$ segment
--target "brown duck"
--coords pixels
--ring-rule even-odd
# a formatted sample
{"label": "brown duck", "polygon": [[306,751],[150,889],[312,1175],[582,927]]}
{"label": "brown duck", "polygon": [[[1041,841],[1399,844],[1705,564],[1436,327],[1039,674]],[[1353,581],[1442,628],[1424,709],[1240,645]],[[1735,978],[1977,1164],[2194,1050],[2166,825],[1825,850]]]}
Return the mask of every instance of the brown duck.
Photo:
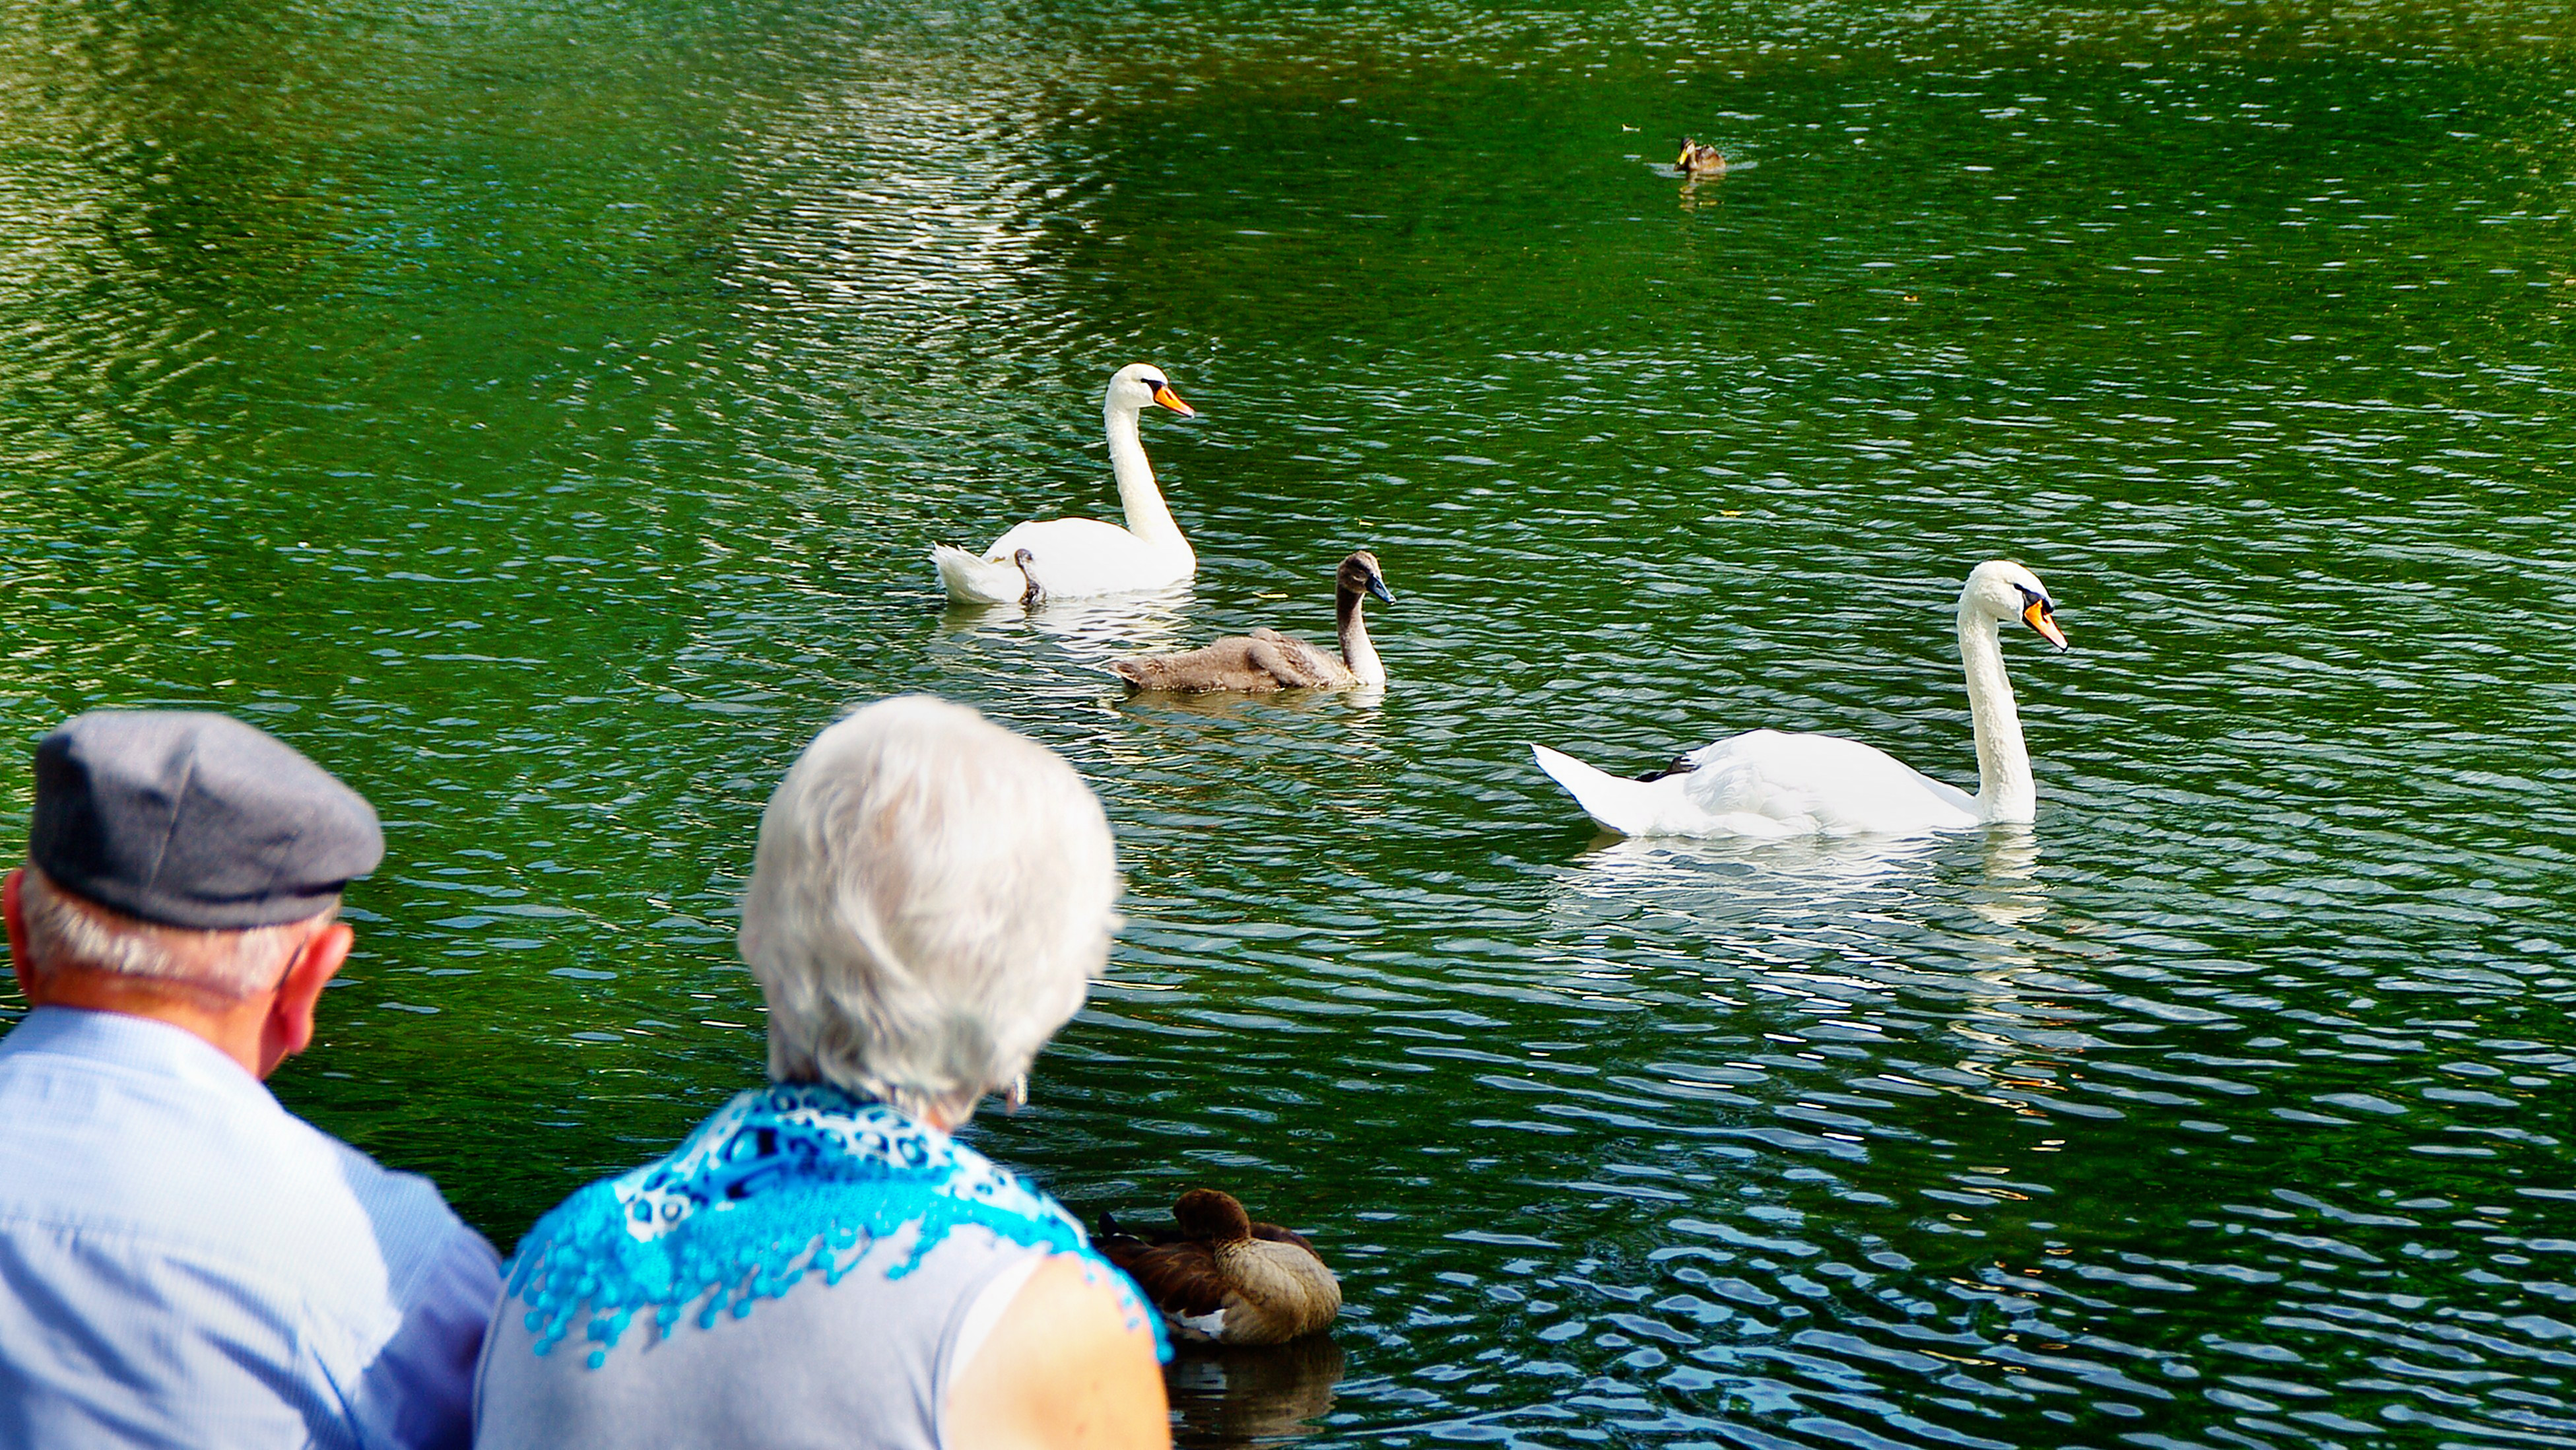
{"label": "brown duck", "polygon": [[1726,159],[1716,146],[1698,143],[1686,137],[1675,165],[1685,176],[1722,176],[1726,170]]}
{"label": "brown duck", "polygon": [[1240,1345],[1273,1345],[1321,1330],[1337,1316],[1343,1297],[1336,1277],[1305,1238],[1283,1227],[1251,1221],[1239,1201],[1220,1190],[1196,1189],[1183,1194],[1172,1207],[1177,1232],[1149,1239],[1124,1233],[1106,1214],[1093,1248],[1132,1277],[1161,1313],[1176,1339]]}
{"label": "brown duck", "polygon": [[1108,668],[1136,689],[1190,693],[1223,692],[1265,693],[1294,688],[1328,689],[1385,685],[1386,670],[1367,634],[1362,612],[1364,594],[1393,603],[1375,555],[1364,550],[1349,554],[1337,570],[1336,608],[1341,654],[1339,659],[1307,642],[1264,628],[1189,652],[1124,659],[1111,663]]}

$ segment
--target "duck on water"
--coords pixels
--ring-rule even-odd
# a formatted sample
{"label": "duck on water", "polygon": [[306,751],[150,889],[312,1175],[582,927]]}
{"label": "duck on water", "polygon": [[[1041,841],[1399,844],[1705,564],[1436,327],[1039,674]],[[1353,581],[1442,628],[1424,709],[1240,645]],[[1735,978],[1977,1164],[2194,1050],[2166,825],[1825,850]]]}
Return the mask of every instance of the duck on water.
{"label": "duck on water", "polygon": [[1343,1301],[1338,1280],[1307,1239],[1286,1228],[1251,1220],[1240,1202],[1220,1190],[1194,1188],[1173,1203],[1174,1231],[1148,1236],[1129,1234],[1105,1214],[1092,1246],[1131,1277],[1161,1313],[1176,1339],[1239,1345],[1275,1345],[1325,1328],[1337,1315]]}

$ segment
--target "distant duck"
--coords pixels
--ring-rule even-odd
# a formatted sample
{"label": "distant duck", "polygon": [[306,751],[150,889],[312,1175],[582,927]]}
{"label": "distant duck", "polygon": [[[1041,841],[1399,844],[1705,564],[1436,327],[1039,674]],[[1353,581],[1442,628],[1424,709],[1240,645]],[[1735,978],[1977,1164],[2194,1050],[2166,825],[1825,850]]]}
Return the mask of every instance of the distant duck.
{"label": "distant duck", "polygon": [[1109,383],[1104,404],[1104,425],[1126,527],[1078,517],[1021,523],[1004,533],[980,557],[947,545],[934,546],[931,554],[948,595],[955,602],[997,604],[1023,600],[1031,582],[1025,568],[1014,561],[1025,550],[1046,577],[1046,596],[1068,598],[1158,589],[1185,582],[1195,574],[1195,555],[1165,503],[1140,440],[1137,418],[1147,406],[1158,406],[1190,418],[1196,413],[1174,392],[1161,368],[1137,363],[1118,370]]}
{"label": "distant duck", "polygon": [[1266,627],[1254,630],[1249,636],[1228,637],[1195,651],[1116,660],[1108,668],[1136,689],[1188,693],[1225,692],[1265,693],[1294,688],[1327,689],[1385,685],[1388,675],[1369,638],[1363,618],[1363,594],[1393,603],[1375,555],[1363,549],[1348,556],[1337,569],[1336,608],[1341,657]]}
{"label": "distant duck", "polygon": [[1700,144],[1686,137],[1675,165],[1686,177],[1721,176],[1725,173],[1727,164],[1724,156],[1715,146]]}
{"label": "distant duck", "polygon": [[1755,730],[1717,741],[1676,759],[1669,769],[1636,779],[1618,778],[1544,746],[1531,746],[1538,763],[1602,827],[1629,836],[1761,837],[1927,833],[1995,823],[2028,823],[2035,815],[2035,783],[1998,636],[2003,622],[2017,618],[2063,652],[2068,641],[2054,619],[2054,602],[2039,578],[2018,564],[1997,560],[1976,566],[1957,597],[1956,621],[1981,785],[1975,796],[1921,774],[1871,746],[1839,736]]}
{"label": "distant duck", "polygon": [[1105,1213],[1092,1246],[1131,1277],[1162,1314],[1177,1339],[1239,1345],[1274,1345],[1323,1329],[1337,1316],[1343,1300],[1338,1280],[1305,1238],[1281,1226],[1252,1221],[1239,1201],[1218,1189],[1195,1189],[1183,1194],[1172,1207],[1177,1232],[1146,1238],[1126,1233]]}

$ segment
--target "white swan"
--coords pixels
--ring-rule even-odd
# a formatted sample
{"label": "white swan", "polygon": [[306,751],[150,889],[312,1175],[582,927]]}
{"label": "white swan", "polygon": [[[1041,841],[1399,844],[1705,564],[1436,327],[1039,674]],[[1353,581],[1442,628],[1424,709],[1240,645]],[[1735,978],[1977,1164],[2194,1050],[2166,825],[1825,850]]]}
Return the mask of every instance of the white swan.
{"label": "white swan", "polygon": [[[1165,588],[1194,576],[1196,558],[1161,496],[1139,437],[1138,418],[1144,408],[1154,404],[1191,418],[1195,411],[1173,392],[1161,368],[1135,363],[1115,373],[1106,391],[1104,425],[1126,527],[1089,519],[1066,518],[1019,523],[993,542],[980,558],[954,546],[936,545],[931,554],[950,599],[964,603],[1012,603],[1037,591],[1043,598],[1062,599]],[[1024,550],[1030,556],[1025,566],[1014,560]]]}
{"label": "white swan", "polygon": [[1913,770],[1873,747],[1835,736],[1758,730],[1720,740],[1677,760],[1671,770],[1642,780],[1617,778],[1543,746],[1532,745],[1538,763],[1602,827],[1629,836],[1753,836],[1909,834],[2033,820],[2036,805],[2033,778],[1999,640],[2000,624],[2016,615],[2063,651],[2068,641],[2053,619],[2054,603],[2039,579],[2016,563],[1992,560],[1974,569],[1958,597],[1957,626],[1980,772],[1980,790],[1974,797]]}

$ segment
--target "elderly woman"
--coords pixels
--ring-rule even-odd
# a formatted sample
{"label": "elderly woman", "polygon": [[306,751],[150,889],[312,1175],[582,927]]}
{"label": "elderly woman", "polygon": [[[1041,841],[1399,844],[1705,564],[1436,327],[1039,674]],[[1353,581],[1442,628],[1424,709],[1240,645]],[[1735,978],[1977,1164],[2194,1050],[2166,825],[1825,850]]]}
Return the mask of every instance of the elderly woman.
{"label": "elderly woman", "polygon": [[989,1091],[1014,1090],[1042,1045],[1073,1015],[1106,959],[1117,881],[1111,832],[1088,786],[1057,756],[961,707],[915,696],[876,703],[822,732],[792,768],[766,807],[739,944],[767,999],[770,1085],[737,1095],[662,1160],[578,1191],[523,1240],[486,1345],[477,1392],[478,1447],[1130,1447],[1168,1444],[1157,1319],[1056,1202],[951,1137]]}

